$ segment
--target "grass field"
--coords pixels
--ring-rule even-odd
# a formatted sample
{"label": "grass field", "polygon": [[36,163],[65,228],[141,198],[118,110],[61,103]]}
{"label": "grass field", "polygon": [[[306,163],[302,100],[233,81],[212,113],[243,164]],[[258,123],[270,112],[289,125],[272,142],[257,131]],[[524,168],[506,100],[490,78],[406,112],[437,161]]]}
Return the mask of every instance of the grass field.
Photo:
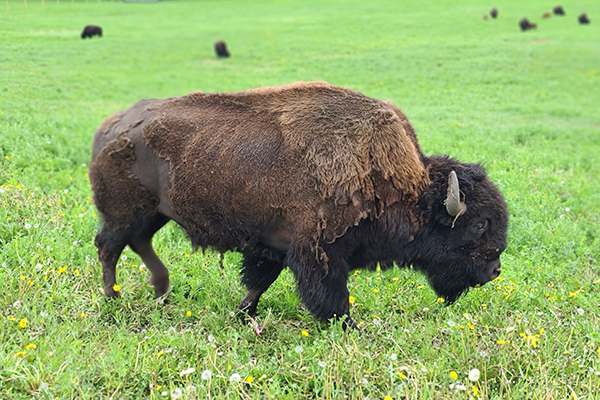
{"label": "grass field", "polygon": [[[563,2],[567,16],[540,19],[555,4],[544,1],[503,0],[489,5],[476,0],[368,1],[164,1],[156,3],[9,0],[0,4],[0,384],[0,399],[397,399],[600,399],[600,3],[592,0]],[[147,273],[136,254],[126,249],[116,270],[123,298],[106,302],[101,290],[101,273],[92,240],[99,226],[86,173],[93,133],[105,117],[142,99],[177,96],[196,91],[237,91],[260,86],[285,84],[299,80],[322,80],[391,101],[403,109],[415,127],[426,154],[445,153],[466,162],[481,162],[506,196],[511,215],[508,248],[502,257],[503,273],[498,280],[471,291],[451,307],[443,307],[422,276],[411,270],[357,273],[350,277],[351,312],[364,334],[343,331],[338,323],[325,324],[314,320],[297,299],[292,275],[286,271],[262,298],[258,320],[266,329],[260,338],[233,314],[245,292],[238,281],[239,253],[223,254],[225,268],[221,270],[219,253],[194,251],[182,231],[170,224],[154,238],[157,251],[170,269],[173,289],[167,305],[156,303]],[[78,36],[86,23],[104,27],[104,38],[81,40]],[[227,41],[232,58],[216,60],[211,45],[218,39]],[[539,24],[537,30],[520,33],[517,22],[524,16]],[[481,16],[493,6],[499,7],[499,19],[484,21]],[[577,25],[576,16],[585,10],[593,23],[588,26]]]}

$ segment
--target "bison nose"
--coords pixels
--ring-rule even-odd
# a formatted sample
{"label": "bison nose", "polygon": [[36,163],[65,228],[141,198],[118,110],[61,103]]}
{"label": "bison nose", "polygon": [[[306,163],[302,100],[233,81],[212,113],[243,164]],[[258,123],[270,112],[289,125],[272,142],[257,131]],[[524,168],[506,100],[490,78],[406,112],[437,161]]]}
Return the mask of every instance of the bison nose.
{"label": "bison nose", "polygon": [[494,260],[496,261],[492,261],[491,278],[490,280],[492,280],[498,277],[501,273],[501,265],[499,260]]}

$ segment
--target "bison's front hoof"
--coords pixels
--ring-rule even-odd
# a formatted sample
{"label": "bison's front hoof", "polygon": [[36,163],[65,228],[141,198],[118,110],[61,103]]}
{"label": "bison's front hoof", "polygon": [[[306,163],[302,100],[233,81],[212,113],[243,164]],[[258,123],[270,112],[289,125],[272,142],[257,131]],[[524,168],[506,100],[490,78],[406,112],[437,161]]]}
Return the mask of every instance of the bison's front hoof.
{"label": "bison's front hoof", "polygon": [[169,279],[167,278],[168,279],[163,279],[157,280],[151,279],[151,282],[154,288],[155,298],[159,299],[163,298],[167,296],[171,289],[171,287]]}
{"label": "bison's front hoof", "polygon": [[117,287],[117,289],[119,289],[117,285],[114,285],[110,287],[104,287],[104,289],[103,291],[105,295],[108,299],[117,298],[121,297],[121,294],[119,290],[116,290],[115,291],[115,287]]}

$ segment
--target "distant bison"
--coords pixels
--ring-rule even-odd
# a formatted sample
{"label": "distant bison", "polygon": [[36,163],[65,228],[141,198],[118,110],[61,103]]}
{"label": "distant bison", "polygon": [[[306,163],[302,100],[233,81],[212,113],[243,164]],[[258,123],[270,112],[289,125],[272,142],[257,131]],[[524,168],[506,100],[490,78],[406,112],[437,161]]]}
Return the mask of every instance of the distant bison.
{"label": "distant bison", "polygon": [[551,17],[551,13],[549,12],[544,12],[542,16],[543,19],[546,19]]}
{"label": "distant bison", "polygon": [[213,247],[220,252],[236,249],[242,254],[241,279],[248,291],[238,307],[252,317],[255,313],[259,299],[287,266],[293,272],[300,297],[310,312],[322,319],[345,317],[345,327],[355,327],[349,316],[348,274],[353,270],[412,266],[426,275],[434,290],[450,304],[470,288],[487,283],[501,274],[500,256],[507,246],[508,211],[502,195],[479,164],[465,164],[443,155],[426,156],[421,150],[414,129],[402,111],[389,102],[378,101],[351,90],[319,82],[300,82],[285,86],[260,88],[237,93],[197,93],[165,100],[144,100],[106,119],[95,134],[89,171],[94,200],[104,224],[94,240],[102,266],[105,296],[115,297],[115,266],[126,244],[139,255],[149,270],[156,297],[165,295],[169,288],[169,272],[153,250],[151,239],[170,219],[182,226],[196,247]]}
{"label": "distant bison", "polygon": [[214,45],[215,52],[218,57],[230,57],[230,54],[228,50],[224,41],[216,41]]}
{"label": "distant bison", "polygon": [[586,13],[583,13],[578,16],[578,20],[580,24],[589,24],[590,22],[590,21],[587,16]]}
{"label": "distant bison", "polygon": [[102,29],[100,26],[92,25],[88,25],[86,26],[85,26],[81,34],[81,38],[83,39],[88,38],[92,38],[93,36],[97,36],[102,37]]}
{"label": "distant bison", "polygon": [[533,23],[531,23],[527,18],[523,18],[519,21],[519,25],[522,31],[524,31],[537,28],[537,24]]}
{"label": "distant bison", "polygon": [[565,14],[565,12],[562,6],[556,6],[553,8],[553,12],[555,15],[559,15],[564,16]]}
{"label": "distant bison", "polygon": [[484,13],[482,17],[484,21],[485,20],[488,20],[488,15]]}
{"label": "distant bison", "polygon": [[497,8],[493,8],[490,10],[490,14],[494,19],[497,18],[498,14],[498,10]]}

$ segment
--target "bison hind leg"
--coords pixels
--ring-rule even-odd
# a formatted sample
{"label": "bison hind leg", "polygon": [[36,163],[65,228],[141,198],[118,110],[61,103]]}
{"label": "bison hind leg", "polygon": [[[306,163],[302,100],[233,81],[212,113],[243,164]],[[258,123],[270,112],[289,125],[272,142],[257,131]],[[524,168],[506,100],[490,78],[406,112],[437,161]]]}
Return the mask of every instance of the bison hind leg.
{"label": "bison hind leg", "polygon": [[239,304],[238,309],[250,317],[255,317],[258,302],[261,296],[279,276],[284,267],[283,262],[283,255],[279,255],[267,249],[262,249],[251,252],[244,252],[241,274],[242,276],[242,282],[248,290],[246,295]]}
{"label": "bison hind leg", "polygon": [[138,254],[148,269],[151,273],[150,281],[154,288],[155,297],[159,298],[167,294],[170,289],[169,272],[154,250],[152,244],[152,236],[167,223],[170,219],[160,214],[156,214],[146,218],[135,226],[135,230],[129,240],[128,243],[131,249]]}
{"label": "bison hind leg", "polygon": [[124,230],[116,231],[111,230],[104,225],[98,234],[96,235],[94,243],[97,248],[98,257],[102,266],[103,290],[105,295],[110,298],[119,297],[119,292],[115,290],[116,280],[116,266],[119,257],[122,251],[127,244],[128,240],[128,235]]}
{"label": "bison hind leg", "polygon": [[159,214],[148,216],[126,228],[112,230],[104,224],[100,232],[96,235],[95,242],[102,267],[102,272],[104,292],[107,297],[119,297],[119,292],[115,290],[116,280],[116,266],[119,257],[126,245],[130,246],[142,259],[152,274],[151,279],[157,298],[168,292],[169,286],[169,272],[153,250],[151,242],[153,235],[170,220],[166,217]]}

